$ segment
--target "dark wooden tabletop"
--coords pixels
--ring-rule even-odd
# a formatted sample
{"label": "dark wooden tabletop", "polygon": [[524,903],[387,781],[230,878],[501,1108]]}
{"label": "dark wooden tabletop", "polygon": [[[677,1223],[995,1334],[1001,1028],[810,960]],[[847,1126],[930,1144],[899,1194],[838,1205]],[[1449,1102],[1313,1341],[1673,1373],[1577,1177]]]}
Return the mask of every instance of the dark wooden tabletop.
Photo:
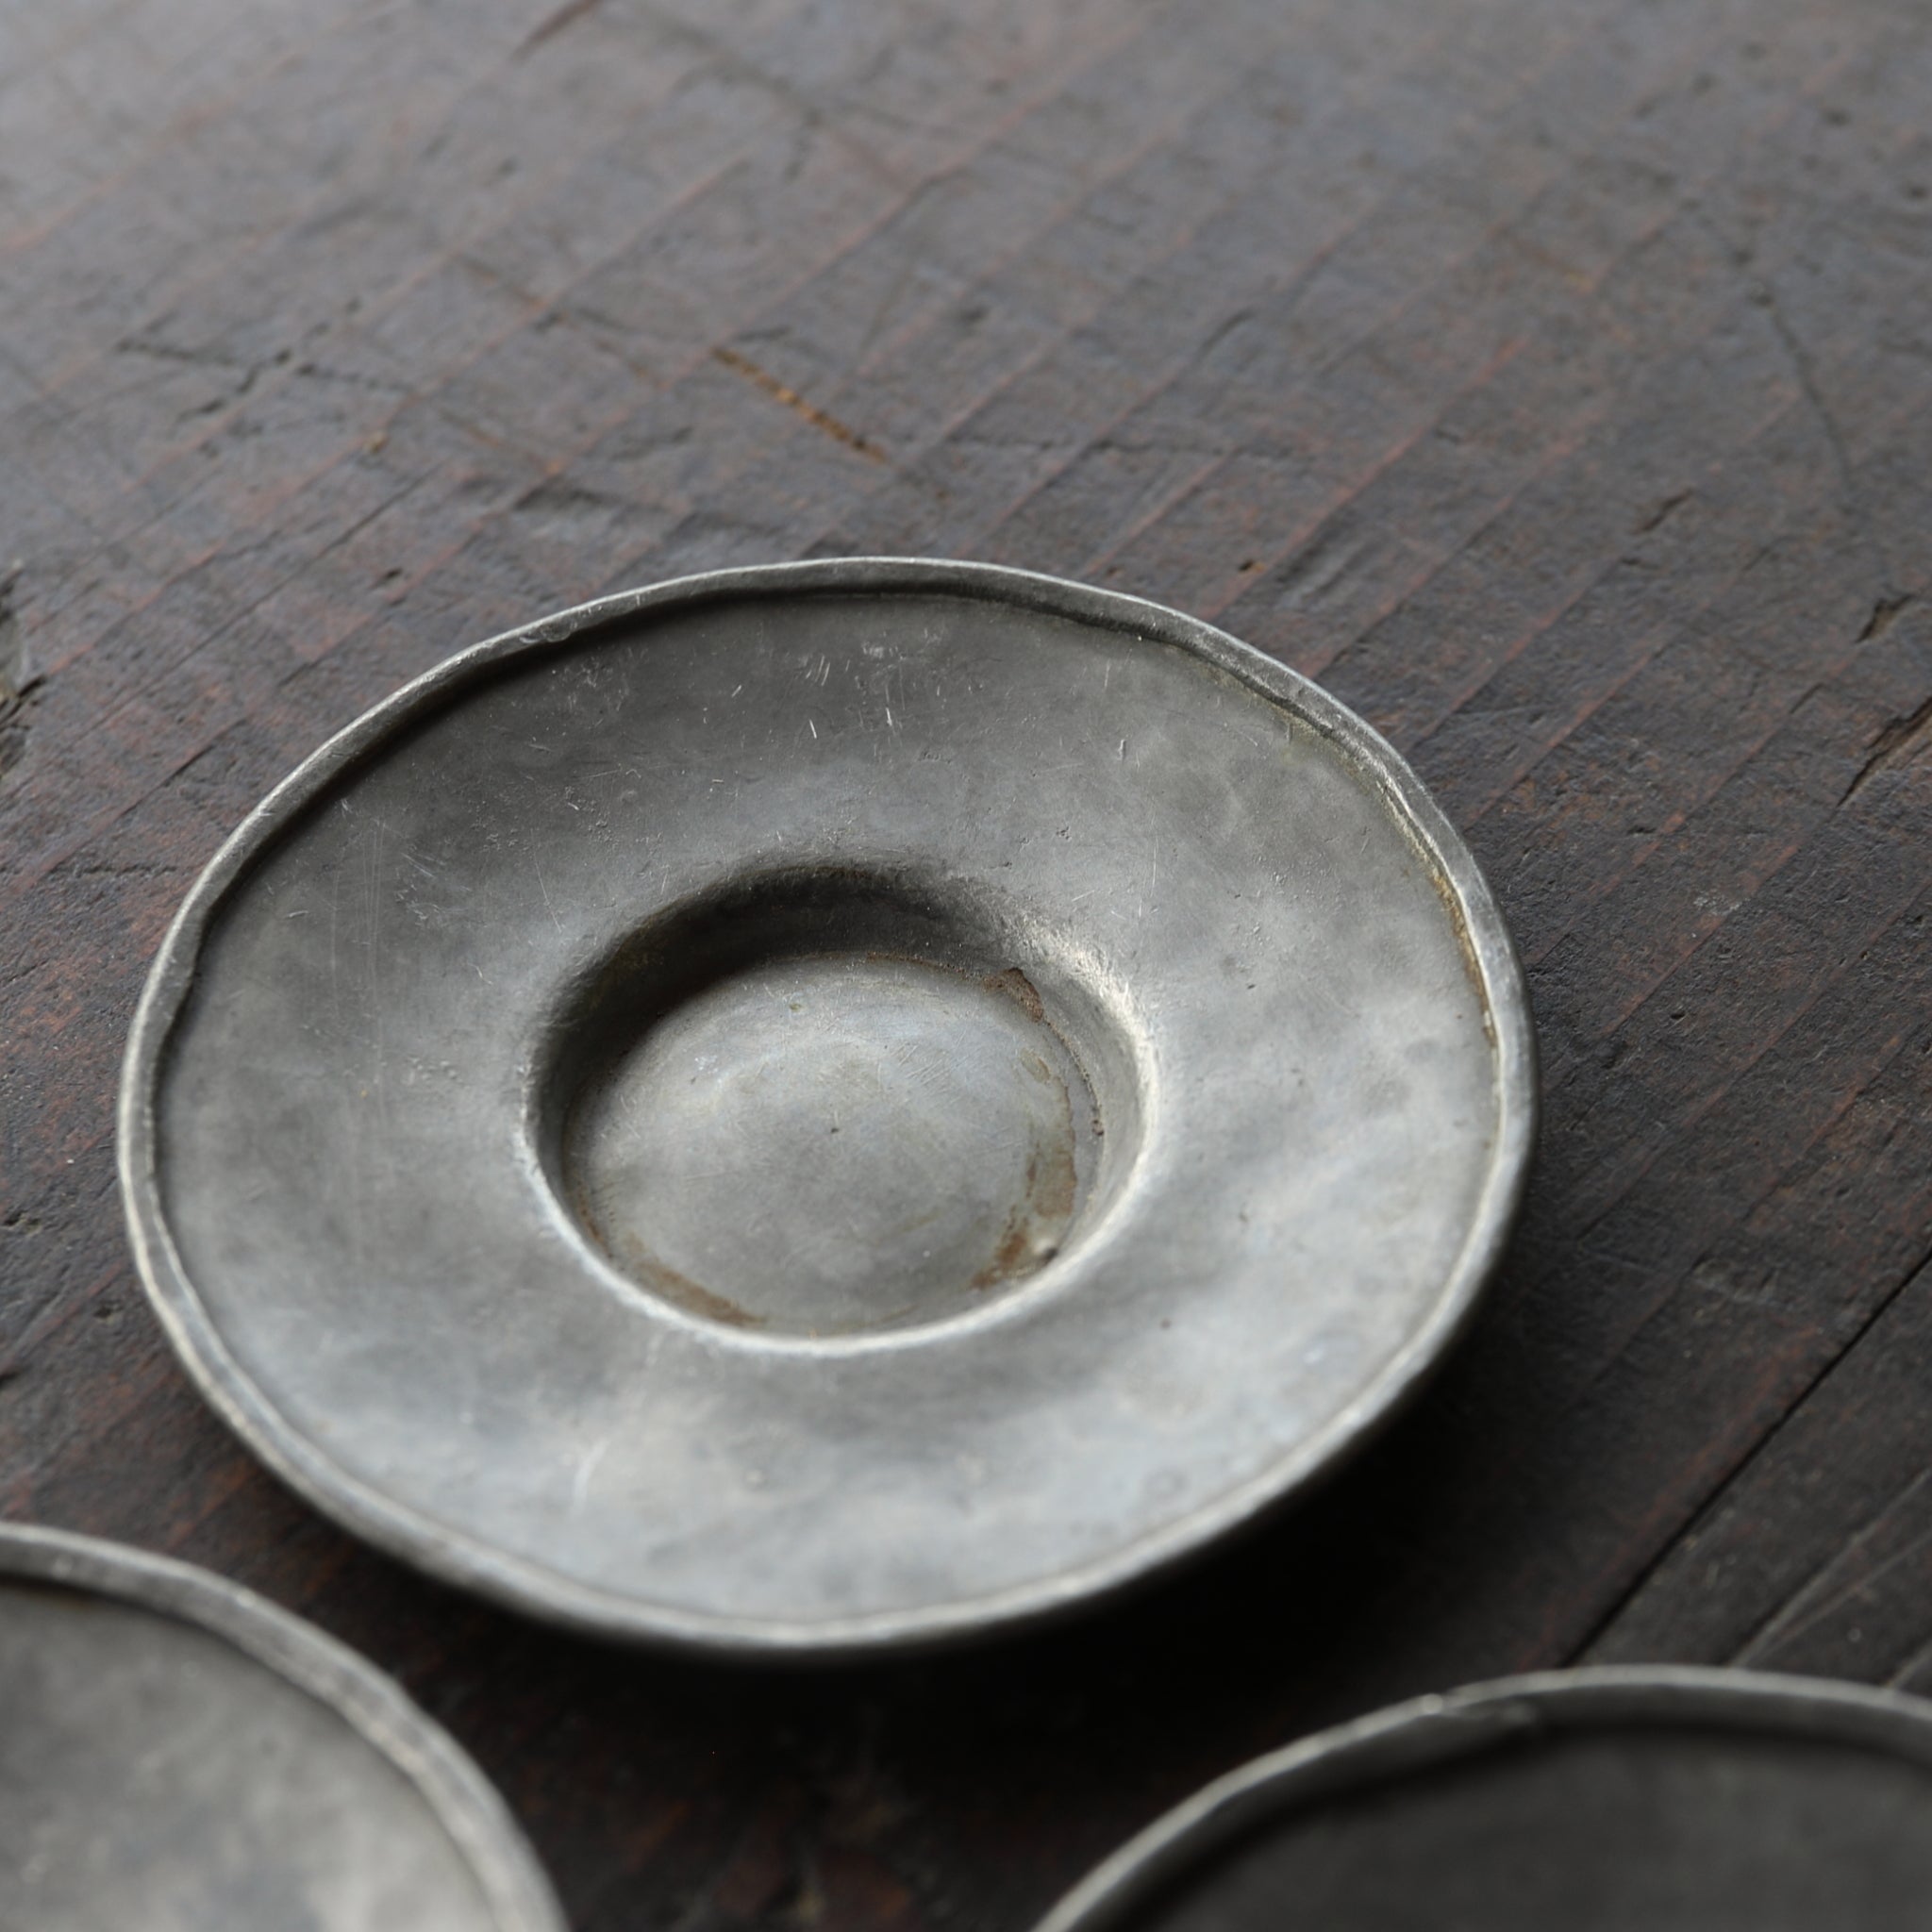
{"label": "dark wooden tabletop", "polygon": [[[5,0],[0,16],[0,1514],[123,1538],[218,1568],[324,1624],[395,1674],[481,1759],[529,1830],[580,1931],[749,1926],[1019,1932],[1098,1855],[1208,1776],[1309,1728],[1420,1690],[1579,1658],[1724,1660],[1932,1689],[1932,16],[1915,0]],[[601,591],[709,566],[845,551],[981,556],[1124,587],[1212,619],[1316,677],[1391,736],[1468,835],[1520,941],[1541,1035],[1546,1122],[1524,1221],[1482,1318],[1416,1409],[1316,1499],[1176,1579],[1051,1633],[931,1659],[810,1674],[729,1669],[568,1640],[433,1586],[347,1540],[263,1474],[197,1399],[166,1348],[129,1266],[115,1192],[111,1102],[129,1012],[167,918],[221,838],[286,769],[368,705],[465,642]]]}

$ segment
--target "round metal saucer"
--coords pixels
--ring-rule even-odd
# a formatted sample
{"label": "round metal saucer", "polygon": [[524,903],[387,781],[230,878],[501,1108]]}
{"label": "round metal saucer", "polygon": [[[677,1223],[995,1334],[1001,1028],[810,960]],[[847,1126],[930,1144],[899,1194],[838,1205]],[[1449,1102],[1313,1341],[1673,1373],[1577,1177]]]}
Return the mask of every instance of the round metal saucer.
{"label": "round metal saucer", "polygon": [[207,1932],[213,1927],[299,1927],[325,1932],[563,1932],[563,1920],[515,1826],[473,1763],[392,1685],[340,1645],[236,1585],[176,1562],[66,1533],[0,1525],[0,1925],[43,1932]]}
{"label": "round metal saucer", "polygon": [[1162,1819],[1100,1867],[1040,1924],[1042,1932],[1920,1932],[1932,1913],[1932,1705],[1897,1692],[1731,1671],[1659,1667],[1575,1671],[1521,1677],[1415,1702],[1311,1739],[1227,1776]]}
{"label": "round metal saucer", "polygon": [[1193,1549],[1309,1479],[1390,1412],[1457,1331],[1497,1255],[1519,1195],[1534,1127],[1531,1024],[1507,934],[1469,853],[1396,756],[1362,723],[1293,673],[1206,625],[1135,599],[988,566],[859,558],[724,573],[609,599],[475,647],[408,687],[313,756],[248,819],[200,878],[162,948],[136,1019],[122,1091],[121,1171],[137,1261],[179,1351],[209,1398],[273,1467],[341,1521],[436,1573],[577,1625],[741,1652],[821,1652],[935,1640],[1055,1610]]}

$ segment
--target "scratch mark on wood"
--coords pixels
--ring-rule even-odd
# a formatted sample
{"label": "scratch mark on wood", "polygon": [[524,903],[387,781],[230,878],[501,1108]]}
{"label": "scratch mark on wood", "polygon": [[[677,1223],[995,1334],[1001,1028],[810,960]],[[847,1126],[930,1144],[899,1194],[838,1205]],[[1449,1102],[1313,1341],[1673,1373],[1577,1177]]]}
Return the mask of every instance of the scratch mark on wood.
{"label": "scratch mark on wood", "polygon": [[1810,408],[1838,471],[1845,501],[1849,503],[1855,495],[1854,466],[1838,424],[1820,389],[1809,353],[1783,316],[1774,294],[1767,285],[1757,291],[1756,297],[1785,352],[1803,396]]}
{"label": "scratch mark on wood", "polygon": [[884,451],[835,417],[808,402],[806,398],[751,359],[721,344],[712,350],[713,358],[727,368],[740,375],[835,441],[875,462],[887,461]]}

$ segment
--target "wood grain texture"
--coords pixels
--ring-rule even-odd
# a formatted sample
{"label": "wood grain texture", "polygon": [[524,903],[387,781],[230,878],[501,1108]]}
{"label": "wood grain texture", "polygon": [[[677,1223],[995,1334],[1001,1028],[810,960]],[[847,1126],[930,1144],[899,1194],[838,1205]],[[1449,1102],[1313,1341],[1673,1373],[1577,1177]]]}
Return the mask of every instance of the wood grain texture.
{"label": "wood grain texture", "polygon": [[[1932,22],[1909,0],[482,0],[3,1],[0,70],[0,1511],[124,1538],[216,1566],[324,1624],[396,1674],[481,1759],[528,1826],[581,1931],[752,1926],[1018,1932],[1094,1857],[1202,1779],[1305,1729],[1424,1689],[1581,1657],[1734,1659],[1932,1689]],[[457,646],[558,606],[691,568],[858,550],[981,556],[1112,583],[1212,618],[1324,681],[1393,737],[1470,836],[1524,948],[1544,1048],[1545,1139],[1524,1224],[1486,1313],[1417,1409],[1313,1502],[1184,1576],[1061,1631],[952,1657],[820,1674],[724,1671],[567,1641],[432,1587],[343,1539],[258,1472],[188,1390],[132,1281],[113,1187],[110,1096],[141,975],[187,882],[249,805],[329,732]]]}

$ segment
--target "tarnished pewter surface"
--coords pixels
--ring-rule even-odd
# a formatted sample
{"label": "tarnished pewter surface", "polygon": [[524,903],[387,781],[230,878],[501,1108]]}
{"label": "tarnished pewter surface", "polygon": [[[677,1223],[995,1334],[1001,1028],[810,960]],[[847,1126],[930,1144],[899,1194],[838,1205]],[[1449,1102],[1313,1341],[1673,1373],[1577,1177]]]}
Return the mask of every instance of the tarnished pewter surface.
{"label": "tarnished pewter surface", "polygon": [[1206,625],[1130,598],[987,566],[858,559],[724,573],[611,599],[475,648],[408,689],[321,750],[247,821],[198,882],[162,950],[137,1019],[123,1089],[122,1171],[137,1259],[176,1344],[210,1398],[273,1466],[342,1521],[437,1572],[577,1624],[740,1650],[827,1650],[930,1640],[1052,1610],[1182,1554],[1295,1488],[1379,1422],[1452,1339],[1497,1255],[1519,1194],[1534,1124],[1531,1029],[1509,942],[1470,855],[1387,745],[1310,684]]}
{"label": "tarnished pewter surface", "polygon": [[1700,1668],[1656,1667],[1542,1673],[1420,1700],[1306,1740],[1221,1779],[1110,1857],[1040,1924],[1042,1932],[1920,1932],[1932,1900],[1932,1705],[1915,1697],[1808,1679]]}
{"label": "tarnished pewter surface", "polygon": [[202,1571],[89,1538],[0,1525],[0,1925],[15,1932],[562,1932],[562,1920],[508,1816],[471,1762],[389,1682],[336,1643],[241,1589]]}

